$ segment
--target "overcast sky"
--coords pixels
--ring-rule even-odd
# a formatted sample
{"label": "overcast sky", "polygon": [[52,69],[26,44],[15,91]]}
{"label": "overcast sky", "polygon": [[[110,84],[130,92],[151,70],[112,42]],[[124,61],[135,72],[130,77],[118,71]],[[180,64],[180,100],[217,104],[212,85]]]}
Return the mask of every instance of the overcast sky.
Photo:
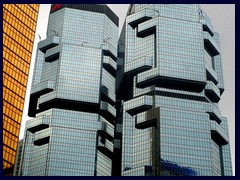
{"label": "overcast sky", "polygon": [[[219,105],[222,115],[223,116],[228,118],[231,152],[233,167],[233,173],[235,176],[235,4],[206,4],[201,6],[210,18],[215,31],[220,34],[220,38],[222,54],[223,71],[224,75],[225,92],[223,94],[219,103]],[[40,35],[42,40],[46,38],[46,32],[50,7],[49,3],[48,4],[40,5],[40,11],[39,11],[37,27],[35,38],[35,43],[33,49],[30,72],[27,91],[24,108],[23,117],[19,139],[22,139],[24,135],[25,124],[26,120],[30,119],[27,115],[29,99],[30,87],[31,89],[32,75],[34,66],[36,51],[36,43],[39,42],[39,38],[38,34]],[[108,4],[111,9],[119,16],[119,26],[121,30],[126,14],[128,8],[128,4]]]}

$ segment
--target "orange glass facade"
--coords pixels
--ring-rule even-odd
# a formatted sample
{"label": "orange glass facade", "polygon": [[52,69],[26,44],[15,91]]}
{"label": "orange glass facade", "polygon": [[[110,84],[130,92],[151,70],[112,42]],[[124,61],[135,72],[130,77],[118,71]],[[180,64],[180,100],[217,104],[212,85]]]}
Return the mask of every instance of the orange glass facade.
{"label": "orange glass facade", "polygon": [[3,4],[3,175],[12,175],[13,171],[13,166],[15,162],[15,159],[22,117],[27,84],[29,70],[33,46],[36,27],[39,8],[39,4]]}

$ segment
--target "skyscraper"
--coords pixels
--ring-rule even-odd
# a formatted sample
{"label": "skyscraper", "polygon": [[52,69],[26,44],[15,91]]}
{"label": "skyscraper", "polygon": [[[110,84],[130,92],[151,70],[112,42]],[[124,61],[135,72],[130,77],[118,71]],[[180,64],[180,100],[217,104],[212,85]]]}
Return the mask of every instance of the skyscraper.
{"label": "skyscraper", "polygon": [[33,45],[37,21],[39,6],[38,4],[3,4],[3,175],[13,175],[13,165],[14,167],[16,153],[21,123],[22,116],[28,76]]}
{"label": "skyscraper", "polygon": [[195,4],[136,4],[130,6],[124,27],[119,40],[119,52],[117,78],[117,99],[123,100],[117,108],[121,118],[116,120],[123,125],[122,134],[118,139],[122,142],[122,152],[121,163],[122,175],[134,176],[141,175],[210,176],[220,175],[225,176],[232,175],[228,130],[227,125],[227,118],[222,117],[218,107],[218,103],[224,90],[219,35],[214,31],[209,18],[199,5]]}
{"label": "skyscraper", "polygon": [[18,142],[18,146],[17,150],[15,163],[14,167],[13,176],[20,176],[21,174],[20,169],[21,159],[23,152],[22,154],[23,144],[23,139]]}
{"label": "skyscraper", "polygon": [[81,176],[102,175],[111,175],[113,150],[114,125],[116,116],[115,101],[115,84],[118,34],[118,17],[105,5],[75,4],[53,4],[51,8],[49,19],[46,39],[38,43],[38,47],[30,97],[29,110],[28,115],[35,118],[26,122],[21,170],[23,175],[44,175],[48,176],[55,175]]}

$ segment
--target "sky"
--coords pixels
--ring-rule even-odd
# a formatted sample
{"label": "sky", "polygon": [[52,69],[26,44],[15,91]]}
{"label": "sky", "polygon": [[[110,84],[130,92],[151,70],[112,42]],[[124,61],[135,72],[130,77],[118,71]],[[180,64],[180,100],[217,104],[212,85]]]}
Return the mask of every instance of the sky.
{"label": "sky", "polygon": [[[221,99],[219,103],[219,107],[223,116],[228,118],[228,122],[230,139],[230,143],[231,153],[233,168],[233,175],[235,175],[235,4],[202,4],[200,5],[210,18],[215,31],[219,33],[221,46],[222,56],[223,73],[224,77],[225,91],[221,97]],[[42,40],[46,38],[46,34],[48,19],[50,8],[50,4],[41,4],[38,19],[34,45],[29,76],[24,108],[22,121],[19,139],[22,139],[24,135],[25,122],[31,118],[27,116],[29,98],[32,80],[32,76],[33,72],[36,53],[37,44],[40,40],[39,35]],[[119,33],[120,33],[128,8],[129,4],[108,4],[109,7],[116,13],[119,18]]]}

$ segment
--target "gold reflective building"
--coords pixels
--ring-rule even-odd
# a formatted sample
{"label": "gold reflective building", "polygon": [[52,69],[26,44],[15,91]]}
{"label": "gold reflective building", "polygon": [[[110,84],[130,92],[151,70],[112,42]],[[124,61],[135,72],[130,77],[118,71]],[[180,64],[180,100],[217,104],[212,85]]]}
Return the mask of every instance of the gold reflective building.
{"label": "gold reflective building", "polygon": [[21,121],[23,112],[24,102],[28,77],[35,33],[36,27],[39,8],[39,4],[3,4],[3,175],[12,175],[14,166],[17,147],[20,130]]}

